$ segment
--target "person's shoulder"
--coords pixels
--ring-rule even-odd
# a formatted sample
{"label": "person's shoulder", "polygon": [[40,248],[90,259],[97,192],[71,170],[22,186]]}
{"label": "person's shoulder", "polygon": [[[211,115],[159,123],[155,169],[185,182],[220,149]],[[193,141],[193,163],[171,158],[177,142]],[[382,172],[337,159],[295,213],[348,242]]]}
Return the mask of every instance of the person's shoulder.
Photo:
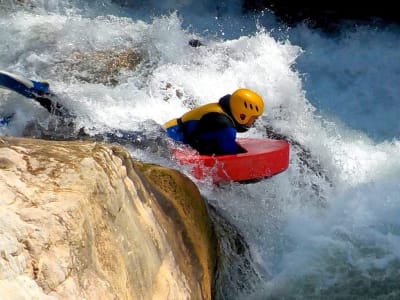
{"label": "person's shoulder", "polygon": [[208,127],[210,127],[214,130],[216,129],[220,129],[230,127],[235,127],[234,123],[230,117],[223,113],[214,112],[210,112],[210,113],[205,114],[200,120],[201,123]]}

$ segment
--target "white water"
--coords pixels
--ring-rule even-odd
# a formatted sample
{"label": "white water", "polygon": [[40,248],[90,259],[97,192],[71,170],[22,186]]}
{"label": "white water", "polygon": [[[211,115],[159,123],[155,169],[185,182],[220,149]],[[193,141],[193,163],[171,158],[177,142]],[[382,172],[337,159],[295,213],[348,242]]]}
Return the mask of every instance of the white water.
{"label": "white water", "polygon": [[[241,230],[249,243],[255,259],[268,279],[251,294],[256,298],[290,297],[299,299],[372,296],[399,295],[399,288],[392,282],[399,282],[398,268],[400,260],[400,181],[399,103],[400,87],[400,33],[395,27],[388,30],[364,27],[349,31],[340,36],[329,37],[301,26],[286,30],[266,14],[260,20],[251,17],[239,18],[235,13],[238,3],[234,2],[218,11],[209,2],[166,2],[156,9],[155,4],[142,4],[133,10],[104,2],[38,2],[34,8],[4,3],[0,15],[0,56],[0,68],[39,80],[47,80],[66,106],[77,115],[77,122],[96,133],[111,129],[143,130],[143,122],[149,119],[161,124],[187,111],[190,107],[214,101],[240,87],[252,88],[262,95],[266,103],[265,115],[246,136],[266,136],[264,126],[272,126],[276,132],[286,135],[312,154],[305,159],[300,147],[292,146],[290,165],[287,171],[270,179],[249,185],[232,184],[220,187],[197,181],[199,188],[210,202],[226,212]],[[137,49],[146,59],[136,70],[126,70],[118,75],[119,85],[112,87],[97,83],[82,82],[77,69],[66,69],[75,52],[88,53],[100,50],[119,50],[127,48]],[[16,94],[0,91],[0,115],[17,114],[9,126],[0,128],[0,134],[19,135],[30,119],[47,118],[47,113],[35,103]],[[137,158],[185,170],[173,162],[142,151],[132,150]],[[188,39],[198,37],[206,46],[194,48],[188,46]],[[179,11],[161,15],[157,13],[176,7]]]}

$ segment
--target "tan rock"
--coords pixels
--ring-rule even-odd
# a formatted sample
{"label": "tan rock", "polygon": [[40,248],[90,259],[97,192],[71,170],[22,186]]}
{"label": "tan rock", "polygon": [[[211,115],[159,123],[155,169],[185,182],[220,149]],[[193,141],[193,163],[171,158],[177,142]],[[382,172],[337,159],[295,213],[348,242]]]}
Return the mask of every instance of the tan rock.
{"label": "tan rock", "polygon": [[133,161],[126,150],[120,147],[90,142],[64,142],[2,137],[0,141],[0,223],[0,294],[7,299],[210,299],[215,265],[215,239],[205,204],[196,186],[177,171]]}

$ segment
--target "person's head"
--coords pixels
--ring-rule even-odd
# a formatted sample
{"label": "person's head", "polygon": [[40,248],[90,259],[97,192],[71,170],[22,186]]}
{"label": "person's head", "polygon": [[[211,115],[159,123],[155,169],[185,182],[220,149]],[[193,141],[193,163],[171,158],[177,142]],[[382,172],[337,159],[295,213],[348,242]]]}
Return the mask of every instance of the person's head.
{"label": "person's head", "polygon": [[260,95],[253,91],[245,88],[242,88],[235,91],[230,97],[229,104],[232,116],[235,120],[238,123],[246,128],[251,127],[256,119],[263,114],[264,108],[264,104],[263,100]]}

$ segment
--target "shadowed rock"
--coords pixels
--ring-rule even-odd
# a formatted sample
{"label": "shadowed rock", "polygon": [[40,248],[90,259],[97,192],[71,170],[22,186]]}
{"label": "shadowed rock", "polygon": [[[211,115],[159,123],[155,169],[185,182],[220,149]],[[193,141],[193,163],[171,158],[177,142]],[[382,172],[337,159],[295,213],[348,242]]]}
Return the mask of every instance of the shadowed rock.
{"label": "shadowed rock", "polygon": [[118,51],[111,49],[107,50],[102,50],[90,52],[83,52],[77,51],[72,53],[68,58],[61,62],[56,67],[56,72],[58,69],[62,70],[62,73],[71,75],[81,81],[92,83],[101,83],[101,84],[114,86],[119,84],[118,77],[123,70],[134,70],[141,60],[141,55],[136,49],[125,49]]}
{"label": "shadowed rock", "polygon": [[313,27],[318,27],[330,31],[336,30],[338,25],[344,21],[350,21],[359,23],[393,23],[400,23],[400,14],[398,14],[396,5],[394,1],[366,2],[361,3],[356,2],[326,1],[301,1],[247,0],[243,2],[243,7],[245,11],[254,10],[261,10],[266,8],[272,10],[278,18],[290,25],[305,21]]}

